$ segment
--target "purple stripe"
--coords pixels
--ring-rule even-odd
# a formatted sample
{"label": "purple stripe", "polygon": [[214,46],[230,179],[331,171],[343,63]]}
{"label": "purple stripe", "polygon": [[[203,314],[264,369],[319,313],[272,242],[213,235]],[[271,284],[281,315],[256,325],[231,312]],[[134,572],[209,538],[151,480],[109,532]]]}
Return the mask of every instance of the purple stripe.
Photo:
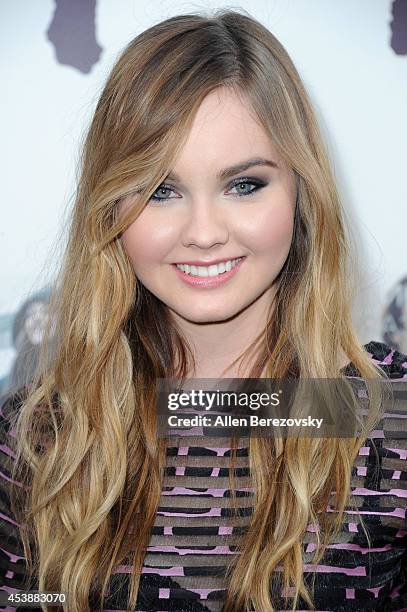
{"label": "purple stripe", "polygon": [[229,546],[216,546],[208,550],[203,550],[191,548],[189,549],[181,549],[175,546],[164,546],[148,546],[147,549],[148,552],[172,552],[182,556],[191,554],[198,555],[232,555],[236,553],[230,550]]}
{"label": "purple stripe", "polygon": [[355,568],[347,568],[331,566],[324,565],[304,564],[304,571],[314,571],[318,573],[344,573],[350,576],[366,576],[366,568],[362,566],[359,566]]}
{"label": "purple stripe", "polygon": [[[206,600],[209,594],[213,593],[226,592],[226,589],[200,589],[188,588],[188,592],[199,594],[200,598]],[[164,599],[170,599],[170,589],[159,588],[159,599],[163,598]]]}
{"label": "purple stripe", "polygon": [[168,511],[157,511],[157,515],[168,516],[178,516],[196,518],[206,517],[213,516],[221,516],[221,508],[211,508],[208,512],[196,514],[197,513],[188,513]]}
{"label": "purple stripe", "polygon": [[375,598],[378,598],[379,592],[383,587],[384,589],[384,585],[382,585],[378,587],[367,588],[366,590],[370,591],[371,592],[375,595]]}
{"label": "purple stripe", "polygon": [[[202,491],[196,491],[186,487],[174,487],[169,490],[163,490],[162,493],[163,496],[182,495],[195,496],[210,495],[213,497],[224,497],[225,492],[229,490],[229,488],[209,488]],[[245,487],[237,489],[237,491],[248,492],[254,492],[254,488]]]}
{"label": "purple stripe", "polygon": [[21,525],[6,515],[0,512],[0,518],[2,518],[11,523],[17,526],[17,527],[21,527]]}
{"label": "purple stripe", "polygon": [[[351,550],[359,552],[363,554],[374,552],[383,552],[395,548],[391,544],[387,544],[382,547],[371,548],[361,547],[360,545],[348,543],[340,543],[336,544],[329,545],[325,548],[332,549],[347,550]],[[309,543],[306,548],[306,552],[313,552],[316,548],[316,544],[312,543]]]}
{"label": "purple stripe", "polygon": [[[18,589],[4,585],[1,585],[0,589],[10,594],[17,594],[23,592],[19,589]],[[12,608],[13,610],[16,608]]]}
{"label": "purple stripe", "polygon": [[392,495],[403,498],[407,498],[407,489],[391,489],[388,491],[378,491],[372,490],[365,488],[357,488],[351,491],[353,495],[371,496],[378,495],[382,496],[385,495]]}
{"label": "purple stripe", "polygon": [[381,363],[387,365],[391,364],[393,362],[393,358],[395,351],[395,349],[392,349],[391,351],[384,359]]}
{"label": "purple stripe", "polygon": [[[209,450],[213,451],[217,453],[217,456],[223,456],[229,451],[231,451],[231,447],[215,447],[205,446],[200,448]],[[178,452],[177,455],[180,456],[184,456],[188,455],[188,452],[189,448],[193,448],[193,445],[190,446],[182,447],[181,446],[177,448]],[[239,449],[245,449],[248,447],[236,447]],[[204,456],[206,455],[201,455]]]}
{"label": "purple stripe", "polygon": [[0,451],[4,452],[5,454],[10,456],[15,459],[16,458],[16,454],[13,452],[11,448],[4,444],[1,444],[0,447]]}
{"label": "purple stripe", "polygon": [[[394,516],[399,517],[404,519],[406,512],[405,508],[396,508],[392,511],[388,512],[364,511],[345,510],[345,514],[354,514],[369,515],[390,516]],[[330,512],[339,512],[336,510],[334,510],[328,506],[327,511]]]}
{"label": "purple stripe", "polygon": [[400,458],[402,459],[406,459],[407,457],[407,449],[390,448],[387,450],[389,450],[398,454],[399,454]]}
{"label": "purple stripe", "polygon": [[16,555],[1,547],[0,550],[1,550],[9,557],[10,561],[14,563],[20,560],[25,560],[25,557]]}
{"label": "purple stripe", "polygon": [[169,568],[159,568],[149,567],[143,566],[141,573],[144,574],[154,574],[162,576],[185,576],[184,569],[182,566],[176,566]]}
{"label": "purple stripe", "polygon": [[369,436],[371,438],[376,438],[374,439],[380,438],[378,439],[383,439],[385,438],[384,431],[382,430],[372,430],[372,431]]}
{"label": "purple stripe", "polygon": [[23,487],[22,483],[18,481],[16,481],[12,479],[2,472],[0,470],[0,477],[1,477],[5,480],[13,484],[15,484],[19,486],[19,487]]}

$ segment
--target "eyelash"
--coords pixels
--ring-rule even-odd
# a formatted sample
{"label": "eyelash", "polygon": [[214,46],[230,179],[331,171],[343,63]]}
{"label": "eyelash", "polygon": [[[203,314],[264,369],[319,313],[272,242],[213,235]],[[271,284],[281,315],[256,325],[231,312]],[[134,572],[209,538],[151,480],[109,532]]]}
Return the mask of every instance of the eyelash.
{"label": "eyelash", "polygon": [[[256,188],[251,191],[247,193],[241,194],[235,194],[239,197],[248,197],[259,191],[261,189],[265,187],[267,183],[252,178],[246,177],[242,177],[234,180],[229,186],[231,189],[237,185],[242,184],[253,184]],[[177,199],[175,198],[158,198],[151,195],[150,201],[155,203],[164,202],[171,199]],[[169,189],[171,192],[174,189],[169,185],[162,183],[155,191],[162,189]]]}

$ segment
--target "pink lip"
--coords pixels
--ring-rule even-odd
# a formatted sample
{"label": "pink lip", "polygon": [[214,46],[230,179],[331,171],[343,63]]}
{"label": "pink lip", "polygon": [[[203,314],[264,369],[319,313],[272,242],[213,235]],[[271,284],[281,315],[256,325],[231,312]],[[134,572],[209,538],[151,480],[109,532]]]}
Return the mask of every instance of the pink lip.
{"label": "pink lip", "polygon": [[172,264],[177,275],[187,284],[194,286],[205,288],[215,288],[223,284],[235,275],[247,257],[243,257],[240,262],[236,265],[229,271],[223,273],[214,277],[205,277],[193,276],[189,274],[186,274],[177,268],[175,264]]}
{"label": "pink lip", "polygon": [[204,260],[186,261],[174,262],[176,264],[183,264],[199,266],[208,266],[216,264],[230,260],[238,259],[240,257],[238,254],[237,256],[231,257],[227,257],[211,260],[206,261]]}

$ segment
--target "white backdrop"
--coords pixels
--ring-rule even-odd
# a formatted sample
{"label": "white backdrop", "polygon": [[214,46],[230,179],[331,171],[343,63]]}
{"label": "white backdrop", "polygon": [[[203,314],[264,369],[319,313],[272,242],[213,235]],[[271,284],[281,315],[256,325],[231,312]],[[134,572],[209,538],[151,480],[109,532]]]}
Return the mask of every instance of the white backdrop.
{"label": "white backdrop", "polygon": [[[344,206],[354,231],[358,231],[363,261],[363,276],[355,311],[355,320],[361,341],[382,340],[385,328],[383,318],[396,286],[407,275],[406,238],[407,220],[406,150],[407,136],[407,56],[392,44],[392,2],[388,0],[330,0],[248,0],[232,5],[215,2],[150,1],[146,3],[127,0],[95,0],[95,28],[81,31],[87,19],[92,27],[92,2],[69,0],[70,4],[48,0],[3,0],[1,7],[0,68],[3,87],[0,99],[2,192],[0,239],[1,282],[0,305],[0,380],[8,373],[24,338],[16,322],[24,304],[50,281],[64,239],[57,239],[74,192],[76,166],[80,142],[112,63],[129,40],[151,25],[173,15],[220,7],[243,8],[269,28],[285,46],[295,63],[315,104],[326,138]],[[395,307],[405,308],[400,284]],[[83,21],[77,17],[80,10],[90,12]],[[404,327],[402,313],[397,325]],[[73,14],[63,17],[64,10]]]}

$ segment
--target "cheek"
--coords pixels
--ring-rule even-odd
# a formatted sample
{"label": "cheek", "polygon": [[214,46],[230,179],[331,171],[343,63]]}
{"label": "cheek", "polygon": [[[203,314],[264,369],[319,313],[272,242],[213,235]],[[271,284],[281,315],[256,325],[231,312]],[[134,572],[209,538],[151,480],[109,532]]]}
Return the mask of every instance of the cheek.
{"label": "cheek", "polygon": [[272,254],[277,257],[280,253],[282,257],[287,255],[290,247],[293,233],[294,221],[294,213],[292,205],[276,205],[264,210],[261,214],[251,216],[247,221],[244,228],[248,245],[255,254],[262,255],[260,254],[268,255]]}
{"label": "cheek", "polygon": [[122,235],[122,242],[123,246],[131,260],[135,269],[143,269],[151,264],[163,261],[170,250],[174,242],[174,233],[170,226],[161,223],[157,225],[152,218],[141,217],[132,223]]}

